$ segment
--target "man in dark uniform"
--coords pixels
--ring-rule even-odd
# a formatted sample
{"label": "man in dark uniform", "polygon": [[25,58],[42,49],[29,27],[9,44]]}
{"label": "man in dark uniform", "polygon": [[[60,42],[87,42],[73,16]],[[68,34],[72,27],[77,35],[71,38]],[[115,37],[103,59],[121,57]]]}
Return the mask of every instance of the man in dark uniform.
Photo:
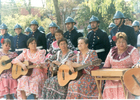
{"label": "man in dark uniform", "polygon": [[90,23],[87,27],[87,30],[89,34],[92,30]]}
{"label": "man in dark uniform", "polygon": [[39,26],[38,29],[41,33],[45,33],[45,29],[41,26]]}
{"label": "man in dark uniform", "polygon": [[109,32],[109,36],[108,36],[110,44],[111,48],[112,46],[112,39],[110,33],[113,28],[117,26],[113,23],[110,23],[109,27],[108,25]]}
{"label": "man in dark uniform", "polygon": [[[0,42],[2,38],[3,39],[6,39],[7,38],[11,40],[11,47],[10,51],[14,51],[14,45],[13,36],[9,34],[8,34],[7,30],[9,29],[7,27],[3,22],[0,26],[1,35],[0,38]],[[2,47],[1,41],[0,44],[0,51]]]}
{"label": "man in dark uniform", "polygon": [[46,36],[46,37],[47,51],[49,49],[51,44],[52,44],[53,41],[55,41],[55,37],[54,34],[58,27],[56,24],[57,23],[51,22],[49,25],[50,34],[49,32]]}
{"label": "man in dark uniform", "polygon": [[[133,45],[131,46],[136,46],[136,42],[137,42],[136,36],[134,30],[134,28],[127,25],[124,25],[124,21],[125,23],[124,18],[125,18],[122,12],[118,11],[117,11],[114,16],[113,18],[115,25],[116,23],[116,27],[114,27],[111,31],[111,38],[116,35],[117,32],[122,32],[126,33],[127,37],[127,43]],[[114,41],[112,39],[112,47],[116,45]]]}
{"label": "man in dark uniform", "polygon": [[134,29],[136,36],[137,38],[139,34],[140,34],[139,29],[139,21],[135,20],[132,24],[132,26]]}
{"label": "man in dark uniform", "polygon": [[70,40],[75,47],[77,47],[77,41],[79,37],[83,37],[83,34],[82,33],[78,33],[78,31],[74,29],[74,25],[77,23],[72,19],[74,18],[68,17],[67,18],[65,21],[65,24],[68,31],[67,30],[64,34],[64,36],[66,39],[70,39]]}
{"label": "man in dark uniform", "polygon": [[28,36],[31,31],[31,30],[28,26],[24,31],[24,33]]}
{"label": "man in dark uniform", "polygon": [[37,48],[40,49],[46,49],[46,41],[45,34],[40,32],[38,29],[38,22],[36,20],[32,20],[34,21],[31,21],[30,26],[32,30],[33,31],[29,34],[29,38],[34,37],[37,41]]}
{"label": "man in dark uniform", "polygon": [[17,34],[14,38],[14,43],[15,53],[16,51],[19,56],[20,52],[21,54],[23,50],[27,48],[27,44],[28,36],[22,33],[22,27],[18,24],[16,24],[14,28],[15,33]]}
{"label": "man in dark uniform", "polygon": [[108,53],[110,49],[110,45],[109,40],[107,35],[108,34],[104,32],[100,29],[99,28],[100,21],[99,20],[96,16],[93,15],[90,19],[89,23],[91,26],[92,30],[89,34],[88,32],[87,38],[89,39],[89,49],[92,49],[96,51],[98,56],[102,61],[103,62],[104,62]]}

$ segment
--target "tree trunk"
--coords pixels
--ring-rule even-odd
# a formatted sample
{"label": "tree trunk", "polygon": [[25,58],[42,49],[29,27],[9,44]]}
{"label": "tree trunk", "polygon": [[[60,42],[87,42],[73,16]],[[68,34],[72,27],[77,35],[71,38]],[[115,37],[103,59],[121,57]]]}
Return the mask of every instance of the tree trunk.
{"label": "tree trunk", "polygon": [[55,9],[56,14],[57,24],[60,28],[62,28],[61,23],[61,18],[60,11],[58,5],[58,0],[53,0],[53,2]]}

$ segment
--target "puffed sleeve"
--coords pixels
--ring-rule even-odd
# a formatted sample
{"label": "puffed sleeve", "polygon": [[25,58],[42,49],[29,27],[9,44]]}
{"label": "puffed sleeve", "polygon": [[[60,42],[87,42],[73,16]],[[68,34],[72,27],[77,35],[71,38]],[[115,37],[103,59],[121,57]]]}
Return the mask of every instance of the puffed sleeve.
{"label": "puffed sleeve", "polygon": [[[67,60],[74,62],[77,62],[77,55],[75,55],[71,57]],[[78,51],[78,53],[79,53],[79,52]]]}
{"label": "puffed sleeve", "polygon": [[105,61],[105,63],[103,67],[106,68],[107,67],[111,67],[111,61],[110,63],[111,55],[111,49],[110,52],[109,52]]}
{"label": "puffed sleeve", "polygon": [[136,64],[138,62],[139,58],[139,53],[137,49],[135,47],[135,49],[130,56],[131,56],[132,62],[134,64]]}
{"label": "puffed sleeve", "polygon": [[26,52],[27,54],[27,49],[24,49],[22,53],[14,59],[12,60],[12,64],[16,64],[20,62],[24,61],[25,57]]}
{"label": "puffed sleeve", "polygon": [[46,59],[45,54],[46,54],[46,50],[42,49],[44,50],[39,50],[39,54],[38,61],[37,60],[36,64],[44,64]]}
{"label": "puffed sleeve", "polygon": [[77,50],[76,49],[69,39],[67,39],[68,45],[68,47],[69,49],[75,51],[73,50]]}
{"label": "puffed sleeve", "polygon": [[140,47],[140,33],[137,38],[137,47]]}
{"label": "puffed sleeve", "polygon": [[[90,62],[92,62],[98,59],[97,52],[96,54],[95,50],[92,50],[89,55],[89,59],[87,63]],[[84,71],[88,74],[90,74],[91,70],[93,70],[95,66],[96,68],[97,66],[91,65],[89,66],[85,68],[84,67]],[[98,68],[99,68],[100,67],[98,67]]]}

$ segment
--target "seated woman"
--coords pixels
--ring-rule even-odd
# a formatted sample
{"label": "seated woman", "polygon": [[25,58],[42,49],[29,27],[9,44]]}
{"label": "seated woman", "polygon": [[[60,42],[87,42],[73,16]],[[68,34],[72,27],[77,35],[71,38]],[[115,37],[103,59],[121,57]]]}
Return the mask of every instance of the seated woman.
{"label": "seated woman", "polygon": [[[68,88],[67,95],[66,99],[97,99],[98,97],[98,92],[96,83],[94,77],[93,78],[90,74],[91,70],[95,70],[100,68],[99,67],[91,65],[92,66],[86,66],[88,67],[84,68],[82,72],[84,73],[82,75],[78,80],[70,81],[69,85],[68,83]],[[73,73],[74,69],[72,68],[80,67],[80,66],[89,62],[91,62],[97,59],[98,59],[97,54],[97,53],[93,50],[88,49],[88,39],[86,38],[80,37],[78,40],[78,49],[81,51],[78,51],[77,55],[76,55],[69,59],[70,60],[65,63],[70,67],[70,68]]]}
{"label": "seated woman", "polygon": [[[61,39],[64,38],[63,33],[63,31],[59,29],[57,30],[56,30],[54,35],[56,40],[57,41],[55,41],[51,44],[47,55],[46,58],[48,58],[52,55],[56,54],[57,51],[60,50],[60,49],[57,42]],[[68,49],[72,50],[76,53],[77,53],[75,47],[74,46],[69,39],[67,41],[68,45]]]}
{"label": "seated woman", "polygon": [[[22,70],[27,70],[26,66],[28,65],[23,64],[22,61],[29,61],[35,65],[37,66],[34,69],[33,67],[33,71],[31,75],[32,76],[23,76],[20,78],[18,80],[17,95],[18,99],[24,99],[28,98],[25,96],[29,96],[30,94],[34,94],[35,98],[37,98],[41,97],[43,85],[44,85],[46,73],[45,75],[45,68],[42,68],[42,67],[45,62],[45,55],[46,51],[44,50],[40,50],[36,48],[37,46],[37,42],[35,38],[29,38],[27,42],[27,45],[29,49],[24,49],[22,53],[17,57],[14,59],[13,59],[12,63],[20,66],[24,69]],[[40,64],[42,65],[39,65]]]}
{"label": "seated woman", "polygon": [[[111,49],[106,59],[104,66],[106,68],[130,68],[135,64],[137,63],[139,59],[139,55],[138,51],[135,47],[128,45],[127,44],[127,37],[125,33],[123,32],[118,32],[114,38],[115,43],[116,41],[116,46]],[[114,80],[116,81],[108,80],[107,80],[105,84],[105,86],[103,92],[103,99],[125,99],[125,95],[124,94],[122,85],[120,81]],[[133,97],[129,92],[128,98],[133,98]]]}
{"label": "seated woman", "polygon": [[[12,95],[10,94],[14,94],[16,98],[17,81],[18,80],[13,79],[11,74],[12,68],[11,68],[8,70],[3,71],[0,75],[0,98],[1,98],[5,95],[6,95],[6,99],[13,99]],[[2,51],[0,51],[0,58],[3,56],[8,56],[10,59],[15,57],[19,55],[18,54],[14,52],[9,52],[9,50],[11,46],[11,40],[9,39],[5,39],[1,41],[2,47]]]}
{"label": "seated woman", "polygon": [[[45,99],[64,99],[66,98],[67,90],[67,86],[59,86],[57,78],[57,76],[53,77],[52,77],[46,80],[42,91],[42,98]],[[58,45],[61,50],[60,50],[54,55],[49,58],[49,60],[50,60],[54,61],[51,63],[54,63],[59,66],[62,64],[65,64],[66,60],[74,55],[74,52],[68,49],[68,43],[66,39],[64,38],[62,38],[62,39],[58,41]]]}

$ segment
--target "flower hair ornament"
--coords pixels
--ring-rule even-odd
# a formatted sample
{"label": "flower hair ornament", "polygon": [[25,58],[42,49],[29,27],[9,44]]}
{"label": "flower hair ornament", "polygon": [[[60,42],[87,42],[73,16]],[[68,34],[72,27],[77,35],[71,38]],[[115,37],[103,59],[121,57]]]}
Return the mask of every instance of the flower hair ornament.
{"label": "flower hair ornament", "polygon": [[114,41],[116,41],[117,37],[116,39],[116,36],[113,36],[112,39]]}
{"label": "flower hair ornament", "polygon": [[4,40],[4,38],[1,39],[1,44],[3,44]]}

